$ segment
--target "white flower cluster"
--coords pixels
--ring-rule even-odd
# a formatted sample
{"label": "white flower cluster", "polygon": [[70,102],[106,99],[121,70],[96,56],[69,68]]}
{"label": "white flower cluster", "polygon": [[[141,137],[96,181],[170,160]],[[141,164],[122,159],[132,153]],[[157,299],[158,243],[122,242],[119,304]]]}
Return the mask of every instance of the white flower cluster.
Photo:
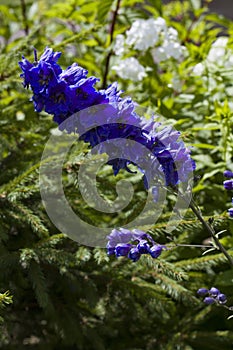
{"label": "white flower cluster", "polygon": [[181,45],[178,38],[178,34],[177,30],[172,27],[170,27],[164,32],[163,39],[163,44],[157,47],[152,50],[152,54],[155,62],[159,63],[168,59],[173,58],[177,60],[179,60],[183,55],[186,49],[185,47]]}
{"label": "white flower cluster", "polygon": [[145,69],[139,62],[136,58],[132,57],[128,58],[124,59],[126,60],[121,60],[118,64],[118,65],[113,66],[112,69],[116,71],[119,77],[123,79],[129,79],[133,81],[141,81],[146,75]]}
{"label": "white flower cluster", "polygon": [[155,63],[159,63],[171,58],[178,60],[182,57],[185,50],[185,47],[180,44],[178,37],[178,32],[172,27],[167,27],[165,20],[159,16],[157,19],[151,18],[147,20],[139,19],[134,22],[129,30],[123,35],[121,34],[116,37],[114,49],[115,54],[120,58],[116,64],[111,68],[116,71],[119,76],[124,79],[129,79],[135,81],[140,81],[147,75],[146,72],[150,68],[145,69],[136,58],[133,57],[122,59],[123,55],[128,53],[131,48],[143,52],[151,48],[151,53]]}
{"label": "white flower cluster", "polygon": [[159,36],[162,31],[166,31],[166,23],[164,19],[160,17],[156,18],[158,19],[153,19],[153,18],[146,20],[139,19],[134,22],[131,27],[127,32],[126,30],[126,38],[125,42],[127,46],[133,46],[133,48],[140,51],[144,51],[151,47],[153,47],[157,44],[159,40]]}
{"label": "white flower cluster", "polygon": [[206,61],[201,62],[197,64],[193,67],[193,74],[196,76],[201,76],[204,72],[205,71],[207,66],[214,65],[220,67],[230,68],[233,67],[233,51],[227,48],[227,46],[229,38],[227,37],[219,37],[212,45],[205,60]]}

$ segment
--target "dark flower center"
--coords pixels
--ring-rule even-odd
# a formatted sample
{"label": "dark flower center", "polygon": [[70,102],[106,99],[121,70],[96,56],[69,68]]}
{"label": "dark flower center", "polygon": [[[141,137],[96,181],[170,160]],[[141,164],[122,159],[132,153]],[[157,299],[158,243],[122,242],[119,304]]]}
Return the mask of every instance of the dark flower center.
{"label": "dark flower center", "polygon": [[83,99],[87,99],[88,97],[88,93],[83,91],[81,88],[77,88],[76,91],[76,95],[83,98]]}
{"label": "dark flower center", "polygon": [[53,101],[56,103],[61,103],[66,101],[66,98],[64,93],[62,92],[58,92],[56,93],[51,96]]}

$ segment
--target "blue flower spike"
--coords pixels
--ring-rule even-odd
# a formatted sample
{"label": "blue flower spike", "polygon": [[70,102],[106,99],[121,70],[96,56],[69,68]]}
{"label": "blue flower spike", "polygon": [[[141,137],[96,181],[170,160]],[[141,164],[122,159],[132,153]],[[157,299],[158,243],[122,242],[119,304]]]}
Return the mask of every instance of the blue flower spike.
{"label": "blue flower spike", "polygon": [[[81,135],[78,139],[88,143],[91,148],[98,146],[98,153],[108,153],[108,145],[105,141],[119,138],[132,140],[139,144],[138,150],[126,148],[124,143],[119,144],[116,158],[112,153],[108,164],[112,166],[115,176],[122,169],[131,172],[129,165],[143,164],[138,169],[143,175],[144,184],[146,189],[150,187],[151,181],[159,176],[166,186],[174,186],[187,181],[195,168],[195,162],[191,159],[190,151],[180,139],[180,133],[168,126],[158,131],[160,124],[153,119],[149,120],[138,115],[135,110],[137,105],[129,97],[121,98],[122,91],[118,91],[116,81],[105,89],[100,90],[96,89],[95,85],[99,79],[93,76],[88,78],[88,71],[76,63],[63,70],[57,62],[62,54],[47,47],[39,59],[35,50],[35,62],[31,63],[23,57],[19,64],[22,71],[23,85],[27,88],[31,88],[33,94],[32,99],[36,112],[44,111],[53,115],[53,119],[59,126],[60,130],[65,130],[69,133],[75,132]],[[152,153],[157,162],[147,165]],[[153,190],[154,202],[158,201],[158,191]],[[90,107],[96,106],[101,107],[97,109],[95,114]],[[135,157],[135,162],[129,160],[131,156]]]}

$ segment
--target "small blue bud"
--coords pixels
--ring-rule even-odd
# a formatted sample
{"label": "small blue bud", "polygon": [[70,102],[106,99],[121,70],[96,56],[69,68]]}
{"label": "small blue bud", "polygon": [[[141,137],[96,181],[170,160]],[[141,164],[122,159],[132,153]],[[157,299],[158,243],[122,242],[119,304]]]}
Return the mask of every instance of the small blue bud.
{"label": "small blue bud", "polygon": [[233,176],[233,172],[232,172],[229,170],[225,170],[223,173],[224,176],[228,178],[232,178]]}
{"label": "small blue bud", "polygon": [[227,180],[223,182],[224,188],[227,190],[232,190],[233,188],[233,180]]}
{"label": "small blue bud", "polygon": [[137,247],[140,254],[146,254],[150,251],[150,247],[147,241],[148,240],[142,240],[138,243]]}
{"label": "small blue bud", "polygon": [[227,302],[227,298],[226,295],[221,293],[221,294],[218,295],[216,299],[218,300],[220,304],[226,303]]}
{"label": "small blue bud", "polygon": [[232,217],[233,217],[233,208],[229,208],[231,209],[228,209],[229,216]]}
{"label": "small blue bud", "polygon": [[204,296],[208,294],[209,292],[209,290],[205,288],[200,288],[199,290],[198,288],[197,294],[200,296]]}
{"label": "small blue bud", "polygon": [[149,252],[152,258],[158,258],[161,254],[163,247],[164,246],[158,245],[154,245],[150,250]]}
{"label": "small blue bud", "polygon": [[205,304],[210,305],[214,303],[215,303],[215,299],[210,297],[205,297],[203,301],[204,301]]}
{"label": "small blue bud", "polygon": [[115,253],[117,257],[122,256],[127,256],[132,246],[131,244],[120,243],[116,245],[115,249]]}
{"label": "small blue bud", "polygon": [[129,251],[128,257],[134,262],[138,261],[139,260],[141,255],[139,251],[138,252],[138,248],[131,248],[130,253]]}
{"label": "small blue bud", "polygon": [[209,290],[210,295],[214,297],[218,296],[220,293],[220,292],[217,288],[213,287]]}

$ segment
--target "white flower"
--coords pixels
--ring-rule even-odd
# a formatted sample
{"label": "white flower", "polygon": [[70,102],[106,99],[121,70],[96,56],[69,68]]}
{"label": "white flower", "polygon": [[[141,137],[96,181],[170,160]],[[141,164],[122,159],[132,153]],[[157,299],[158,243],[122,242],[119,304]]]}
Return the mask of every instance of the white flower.
{"label": "white flower", "polygon": [[172,27],[169,27],[165,33],[165,38],[166,36],[167,40],[178,40],[178,33],[176,29]]}
{"label": "white flower", "polygon": [[164,29],[166,25],[165,20],[159,17],[156,20],[152,18],[145,20],[140,19],[135,21],[132,25],[130,29],[126,32],[126,44],[130,46],[133,46],[135,50],[136,49],[140,51],[144,51],[151,47],[153,47],[158,41],[160,32]]}
{"label": "white flower", "polygon": [[200,63],[196,64],[193,68],[193,75],[197,76],[201,76],[203,73],[205,69],[205,67],[203,63]]}
{"label": "white flower", "polygon": [[163,47],[166,53],[168,59],[172,57],[178,60],[179,59],[180,59],[182,55],[184,50],[182,45],[179,43],[175,41],[165,41],[163,45]]}
{"label": "white flower", "polygon": [[231,50],[229,50],[228,57],[226,59],[225,66],[226,68],[230,68],[233,67],[233,51]]}
{"label": "white flower", "polygon": [[183,53],[184,55],[185,47],[181,45],[177,42],[173,41],[169,41],[165,40],[163,44],[159,47],[152,50],[152,55],[155,62],[155,63],[159,63],[166,60],[170,58],[174,58],[174,59],[178,60],[182,57]]}
{"label": "white flower", "polygon": [[152,56],[154,60],[155,63],[159,63],[167,59],[167,55],[165,51],[164,47],[158,47],[156,48],[155,48],[151,50]]}
{"label": "white flower", "polygon": [[121,56],[124,54],[125,49],[124,47],[125,43],[125,39],[123,35],[122,34],[118,34],[120,35],[117,35],[115,40],[114,51],[116,55]]}
{"label": "white flower", "polygon": [[168,85],[169,88],[173,88],[175,91],[179,92],[183,91],[182,90],[183,83],[178,76],[174,76],[171,80],[171,83],[169,84]]}
{"label": "white flower", "polygon": [[160,29],[160,31],[162,30],[166,30],[167,26],[166,25],[166,21],[161,17],[157,17],[154,21],[155,25]]}
{"label": "white flower", "polygon": [[115,70],[119,77],[123,79],[128,79],[134,81],[141,81],[146,75],[145,69],[139,62],[136,58],[132,57],[120,61],[120,62],[111,68]]}
{"label": "white flower", "polygon": [[226,37],[219,37],[213,44],[209,52],[207,57],[207,61],[211,62],[216,63],[219,65],[223,64],[224,60],[224,56],[226,52],[226,47],[228,42],[228,38]]}

